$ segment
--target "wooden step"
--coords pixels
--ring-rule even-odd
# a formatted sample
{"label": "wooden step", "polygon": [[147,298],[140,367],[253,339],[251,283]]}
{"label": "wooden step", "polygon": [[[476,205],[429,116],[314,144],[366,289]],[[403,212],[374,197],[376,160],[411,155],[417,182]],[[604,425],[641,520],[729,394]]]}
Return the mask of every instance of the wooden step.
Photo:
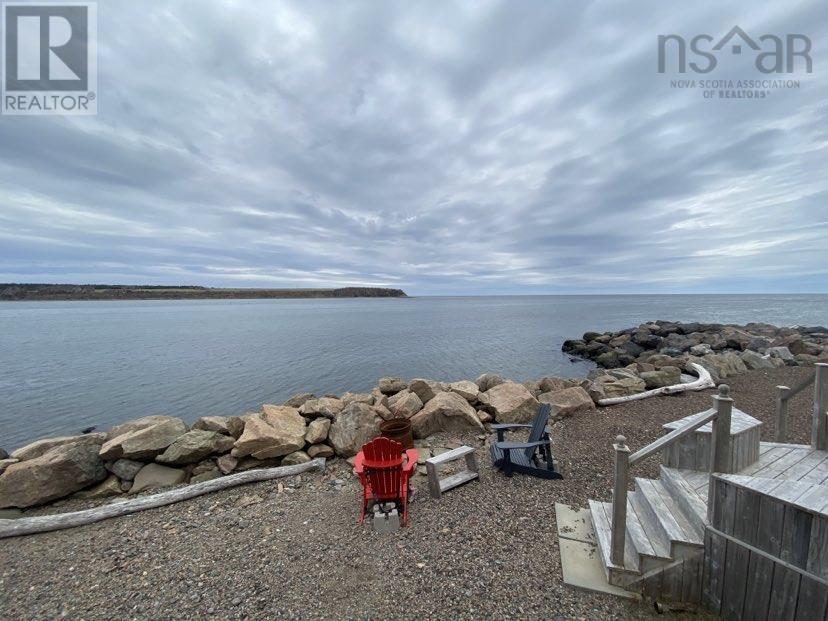
{"label": "wooden step", "polygon": [[705,501],[677,469],[661,466],[661,480],[663,485],[675,502],[679,505],[694,531],[701,539],[704,535],[704,528],[707,517],[707,505]]}
{"label": "wooden step", "polygon": [[625,537],[625,553],[623,566],[614,565],[611,560],[611,523],[612,507],[611,503],[605,503],[589,499],[589,505],[597,542],[602,562],[608,581],[612,584],[620,586],[633,582],[640,578],[639,565],[639,557],[629,537]]}
{"label": "wooden step", "polygon": [[638,515],[644,514],[648,523],[652,524],[663,540],[669,543],[670,554],[673,558],[684,555],[680,552],[681,546],[703,547],[703,537],[698,534],[681,508],[673,499],[661,481],[656,481],[640,478],[635,478],[636,492],[632,497]]}
{"label": "wooden step", "polygon": [[[654,525],[648,512],[641,512],[637,507],[638,503],[633,500],[637,492],[630,492],[627,501],[627,532],[632,541],[634,547],[639,555],[654,559],[667,561],[672,560],[670,552],[670,542],[662,534],[661,530]],[[642,558],[639,563],[639,567],[643,567],[644,563]]]}

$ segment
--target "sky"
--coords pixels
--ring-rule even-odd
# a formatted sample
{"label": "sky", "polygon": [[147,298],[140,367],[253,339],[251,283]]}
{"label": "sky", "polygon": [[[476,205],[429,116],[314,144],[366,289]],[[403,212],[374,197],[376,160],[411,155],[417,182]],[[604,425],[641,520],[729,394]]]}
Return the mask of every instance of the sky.
{"label": "sky", "polygon": [[[120,283],[260,287],[388,286],[416,295],[472,294],[828,292],[828,15],[823,0],[781,3],[640,1],[633,3],[548,0],[391,2],[155,0],[144,2],[109,0],[98,5],[98,114],[94,116],[0,116],[0,282]],[[750,36],[804,34],[812,40],[812,74],[797,63],[794,74],[761,74],[754,68],[752,50],[737,56],[726,45],[713,72],[678,74],[671,55],[666,73],[658,73],[658,35],[710,35],[717,41],[737,24]],[[797,79],[799,88],[773,88],[761,99],[706,98],[699,80]],[[698,81],[692,88],[670,86],[678,78]]]}

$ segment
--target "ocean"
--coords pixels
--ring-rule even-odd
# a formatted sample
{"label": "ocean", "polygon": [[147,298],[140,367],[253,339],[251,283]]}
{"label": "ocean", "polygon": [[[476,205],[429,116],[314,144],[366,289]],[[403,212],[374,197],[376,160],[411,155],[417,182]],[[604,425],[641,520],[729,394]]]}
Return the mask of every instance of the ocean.
{"label": "ocean", "polygon": [[761,321],[783,325],[828,325],[828,295],[817,295],[688,295],[417,297],[394,299],[360,299],[26,302],[0,302],[0,446],[9,450],[30,441],[48,436],[74,434],[92,425],[102,431],[121,421],[151,414],[170,414],[192,421],[203,415],[238,415],[268,402],[280,402],[299,392],[340,394],[346,391],[369,391],[381,376],[422,377],[448,381],[475,378],[486,371],[523,381],[549,375],[581,377],[594,365],[588,361],[572,361],[559,350],[564,339],[579,337],[584,331],[619,329],[656,319],[733,323]]}

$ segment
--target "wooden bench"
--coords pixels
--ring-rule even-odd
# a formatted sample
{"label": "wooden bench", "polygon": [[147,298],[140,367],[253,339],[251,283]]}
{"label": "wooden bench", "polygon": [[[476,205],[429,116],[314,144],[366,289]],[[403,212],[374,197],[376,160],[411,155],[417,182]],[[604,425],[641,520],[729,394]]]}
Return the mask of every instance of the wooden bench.
{"label": "wooden bench", "polygon": [[[433,498],[440,498],[443,492],[473,480],[479,478],[479,471],[473,447],[467,446],[462,446],[425,460],[426,466],[430,493]],[[439,479],[437,470],[439,466],[462,458],[466,460],[466,469],[443,479]]]}

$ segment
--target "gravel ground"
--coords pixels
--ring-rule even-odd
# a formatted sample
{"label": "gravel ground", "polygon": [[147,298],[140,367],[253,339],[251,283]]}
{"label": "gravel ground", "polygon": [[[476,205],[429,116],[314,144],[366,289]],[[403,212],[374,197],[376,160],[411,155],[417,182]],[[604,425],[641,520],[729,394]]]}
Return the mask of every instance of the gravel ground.
{"label": "gravel ground", "polygon": [[[356,524],[359,488],[344,461],[333,462],[326,475],[311,473],[296,479],[248,485],[177,504],[76,529],[0,541],[0,619],[236,619],[299,618],[303,619],[454,618],[639,619],[657,615],[648,605],[573,589],[562,583],[553,507],[556,501],[584,507],[588,498],[610,498],[613,437],[622,432],[634,450],[661,435],[660,424],[708,408],[713,390],[615,406],[569,419],[554,428],[554,447],[566,480],[547,481],[516,475],[510,480],[492,471],[485,451],[480,449],[481,480],[450,492],[437,502],[428,497],[425,477],[416,476],[417,497],[411,509],[412,524],[397,534],[380,536]],[[796,383],[809,369],[785,368],[747,373],[730,381],[737,407],[766,422],[763,439],[772,440],[774,385]],[[791,402],[790,442],[808,442],[810,420],[810,393],[806,391]],[[656,476],[658,464],[654,458],[635,471],[636,475]],[[59,506],[60,512],[86,506],[71,500]],[[435,445],[453,440],[480,444],[476,437],[441,439]],[[332,484],[335,478],[345,481],[342,487]],[[687,615],[697,620],[707,615]]]}

